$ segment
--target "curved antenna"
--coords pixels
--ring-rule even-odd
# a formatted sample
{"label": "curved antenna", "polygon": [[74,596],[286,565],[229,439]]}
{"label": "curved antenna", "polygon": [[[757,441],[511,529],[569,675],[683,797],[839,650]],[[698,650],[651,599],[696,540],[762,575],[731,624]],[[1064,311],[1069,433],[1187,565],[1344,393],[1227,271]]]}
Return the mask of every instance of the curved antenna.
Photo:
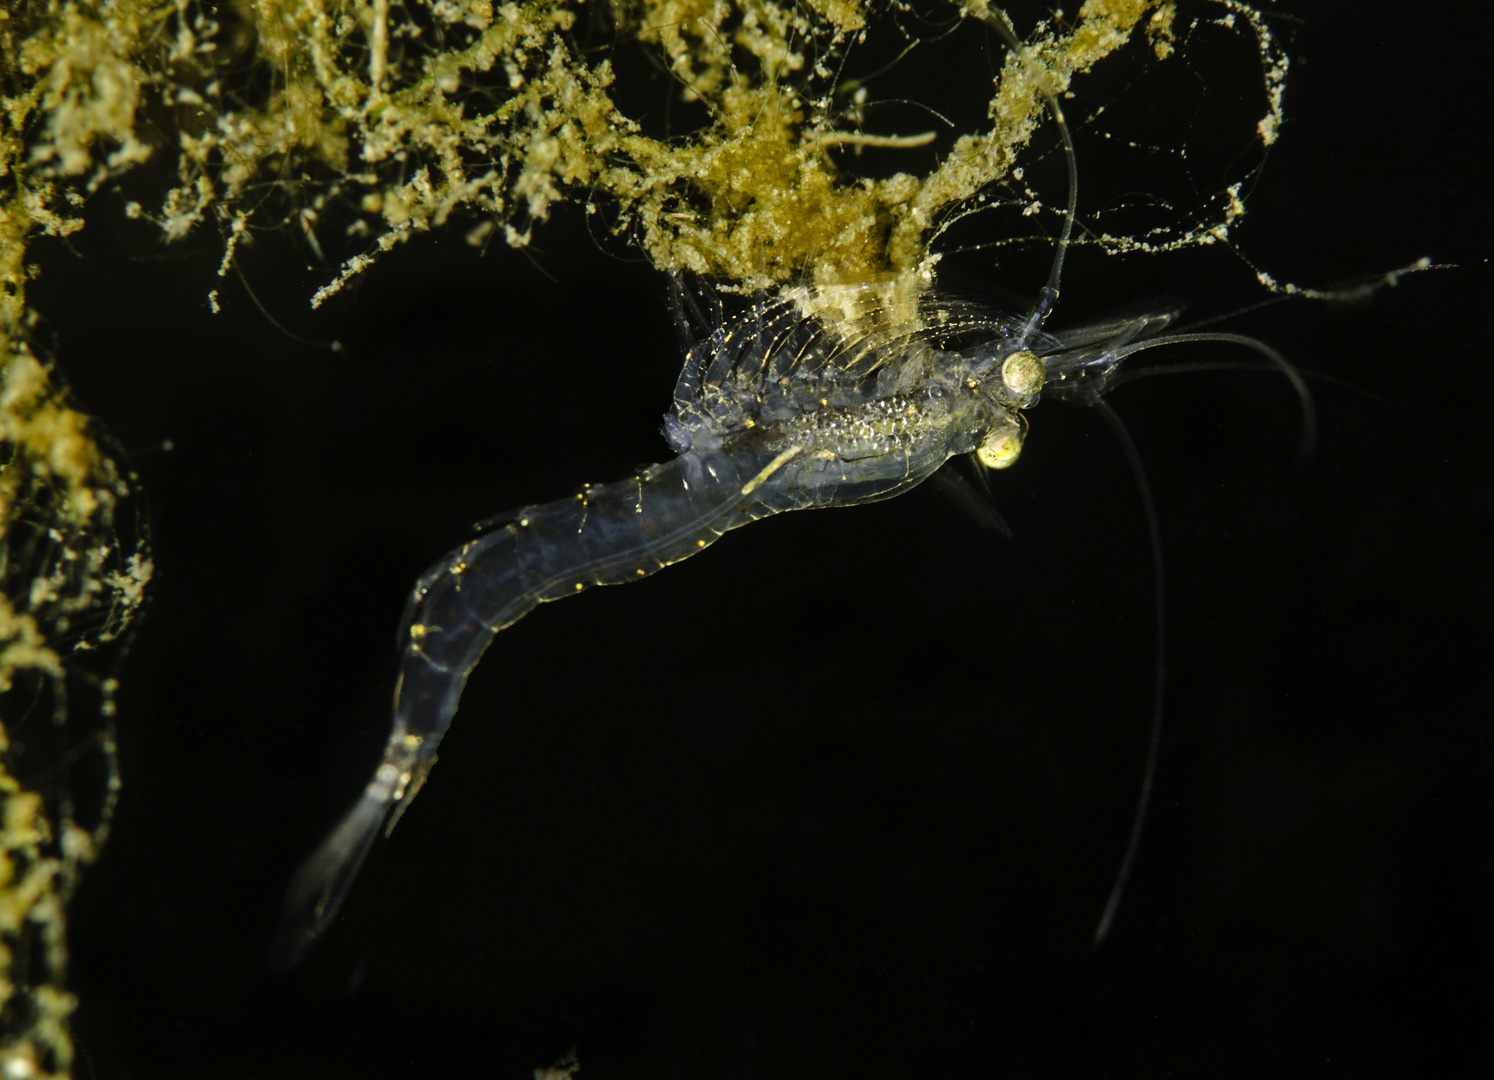
{"label": "curved antenna", "polygon": [[[1310,458],[1316,439],[1316,416],[1312,394],[1299,370],[1277,350],[1262,341],[1243,335],[1224,332],[1186,332],[1152,338],[1117,350],[1113,358],[1117,364],[1130,355],[1158,346],[1208,341],[1229,343],[1244,346],[1262,355],[1287,378],[1298,398],[1302,417],[1302,429],[1298,452],[1298,463],[1304,463]],[[1134,379],[1144,377],[1150,368],[1137,371],[1120,373],[1104,387],[1107,391]]]}
{"label": "curved antenna", "polygon": [[1062,141],[1068,176],[1068,199],[1061,233],[1047,280],[1026,320],[1018,339],[1024,344],[1041,325],[1057,301],[1065,257],[1070,243],[1077,210],[1077,158],[1069,127],[1061,107],[1049,86],[1049,72],[1034,60],[1030,51],[1016,36],[1004,13],[988,10],[978,16],[994,29],[1004,42],[1020,60],[1054,119]]}
{"label": "curved antenna", "polygon": [[1093,939],[1094,948],[1102,945],[1108,936],[1135,864],[1151,800],[1159,761],[1166,679],[1165,640],[1165,579],[1160,527],[1153,498],[1138,450],[1117,413],[1101,398],[1092,403],[1110,426],[1122,448],[1137,484],[1143,505],[1150,543],[1153,568],[1155,604],[1155,653],[1156,659],[1153,708],[1141,788],[1126,849]]}
{"label": "curved antenna", "polygon": [[[1092,942],[1097,948],[1107,939],[1135,864],[1154,788],[1159,761],[1166,677],[1165,640],[1165,577],[1160,527],[1153,497],[1137,447],[1117,414],[1097,391],[1086,403],[1099,410],[1121,445],[1141,495],[1150,542],[1155,588],[1156,672],[1152,718],[1141,787],[1126,849]],[[1302,412],[1302,434],[1298,460],[1306,460],[1315,442],[1315,414],[1312,397],[1300,372],[1283,355],[1269,345],[1247,336],[1223,332],[1192,333],[1165,335],[1116,349],[1108,359],[1115,365],[1134,354],[1157,346],[1204,341],[1214,341],[1243,345],[1263,355],[1286,376],[1298,396]],[[1103,385],[1106,392],[1129,380],[1146,376],[1151,369],[1118,374]]]}

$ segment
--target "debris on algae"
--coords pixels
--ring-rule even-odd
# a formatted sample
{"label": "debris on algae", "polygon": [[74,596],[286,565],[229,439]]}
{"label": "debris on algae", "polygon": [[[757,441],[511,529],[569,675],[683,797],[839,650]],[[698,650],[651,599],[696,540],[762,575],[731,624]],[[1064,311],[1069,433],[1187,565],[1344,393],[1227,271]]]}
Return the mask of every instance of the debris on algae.
{"label": "debris on algae", "polygon": [[[1173,0],[1087,0],[1069,22],[1059,13],[1032,33],[1026,59],[1007,54],[986,107],[989,130],[961,135],[925,175],[853,176],[841,147],[920,146],[925,137],[864,135],[843,99],[846,58],[872,34],[901,34],[908,0],[512,0],[16,0],[0,12],[0,418],[0,864],[0,1076],[68,1076],[72,1059],[65,980],[64,906],[79,872],[103,843],[118,782],[112,767],[112,680],[79,662],[125,634],[153,571],[128,479],[98,425],[72,408],[58,371],[36,340],[37,314],[26,305],[30,245],[76,234],[89,214],[119,214],[153,223],[166,243],[208,228],[224,238],[220,277],[232,267],[237,247],[262,231],[296,229],[319,254],[318,229],[362,245],[311,300],[315,307],[401,242],[459,220],[475,245],[497,236],[522,249],[559,203],[580,199],[660,269],[694,271],[744,294],[808,280],[824,285],[895,276],[917,291],[933,281],[932,239],[985,189],[1007,177],[1041,117],[1044,88],[1055,95],[1142,29],[1158,60],[1175,50]],[[63,725],[68,681],[86,676],[99,701],[95,740],[110,766],[86,828],[72,794],[31,790],[18,763],[45,742],[33,730]],[[612,45],[648,51],[708,119],[696,130],[656,139],[619,107]],[[1285,65],[1258,13],[1235,0],[1213,0],[1220,24],[1248,23],[1261,52],[1269,111],[1258,129],[1263,144],[1276,136]],[[1181,244],[1218,238],[1243,208],[1234,187],[1216,222],[1189,230]],[[948,21],[996,18],[985,0],[950,0],[939,15]],[[163,178],[148,203],[116,196],[129,172]],[[1109,250],[1126,250],[1126,238],[1094,235]],[[582,47],[600,34],[610,47]]]}

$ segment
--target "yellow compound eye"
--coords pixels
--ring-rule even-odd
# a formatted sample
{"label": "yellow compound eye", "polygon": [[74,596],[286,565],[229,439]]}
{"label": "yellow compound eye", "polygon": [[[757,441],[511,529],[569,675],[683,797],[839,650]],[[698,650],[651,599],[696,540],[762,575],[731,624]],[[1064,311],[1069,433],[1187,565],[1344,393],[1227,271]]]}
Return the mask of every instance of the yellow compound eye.
{"label": "yellow compound eye", "polygon": [[1044,364],[1032,351],[1022,350],[1012,354],[1006,358],[1001,367],[1001,379],[1007,391],[1020,399],[1025,399],[1038,393],[1042,388],[1044,381]]}
{"label": "yellow compound eye", "polygon": [[990,469],[1001,469],[1009,466],[1019,457],[1022,447],[1022,434],[1020,430],[1004,429],[990,434],[976,453],[981,464]]}

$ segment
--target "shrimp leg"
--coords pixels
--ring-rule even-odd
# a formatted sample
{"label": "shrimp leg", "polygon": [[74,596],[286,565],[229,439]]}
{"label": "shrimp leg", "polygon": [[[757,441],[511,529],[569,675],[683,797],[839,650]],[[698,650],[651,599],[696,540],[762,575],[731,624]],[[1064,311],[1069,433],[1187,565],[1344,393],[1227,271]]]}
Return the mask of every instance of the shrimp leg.
{"label": "shrimp leg", "polygon": [[386,817],[391,830],[436,761],[436,751],[458,707],[465,682],[496,634],[541,604],[580,592],[589,587],[636,581],[706,548],[727,530],[779,511],[813,503],[813,496],[795,495],[795,485],[765,482],[796,456],[795,452],[741,451],[689,453],[618,483],[586,488],[570,499],[521,509],[507,524],[462,546],[422,575],[410,597],[391,729],[383,757],[359,799],[291,879],[269,963],[281,971],[294,965],[335,916]]}

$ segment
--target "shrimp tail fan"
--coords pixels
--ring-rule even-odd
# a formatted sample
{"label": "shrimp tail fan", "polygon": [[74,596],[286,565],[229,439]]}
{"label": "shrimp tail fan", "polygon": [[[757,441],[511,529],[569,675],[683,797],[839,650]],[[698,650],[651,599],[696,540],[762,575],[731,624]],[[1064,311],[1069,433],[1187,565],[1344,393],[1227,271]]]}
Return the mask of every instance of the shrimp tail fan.
{"label": "shrimp tail fan", "polygon": [[279,922],[269,953],[269,965],[274,971],[286,971],[297,965],[307,949],[326,929],[334,919],[394,802],[367,790],[331,833],[297,870],[288,886]]}

